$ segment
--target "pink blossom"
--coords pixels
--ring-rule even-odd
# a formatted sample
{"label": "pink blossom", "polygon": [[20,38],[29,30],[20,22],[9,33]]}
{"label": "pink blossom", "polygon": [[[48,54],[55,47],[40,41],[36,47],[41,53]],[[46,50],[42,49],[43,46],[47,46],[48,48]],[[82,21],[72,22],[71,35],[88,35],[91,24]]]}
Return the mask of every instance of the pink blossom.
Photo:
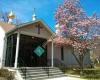
{"label": "pink blossom", "polygon": [[[100,25],[100,20],[97,18],[96,13],[91,17],[86,16],[84,12],[82,7],[81,6],[79,1],[81,0],[65,0],[63,4],[59,6],[55,14],[55,19],[57,24],[59,24],[58,28],[57,26],[56,29],[56,35],[57,35],[54,39],[54,43],[59,46],[62,46],[69,45],[73,47],[81,54],[83,50],[87,48],[92,45],[88,38],[90,27],[91,27],[95,26]],[[62,32],[65,31],[66,31],[67,34],[68,32],[67,36],[63,37],[63,36]],[[91,39],[94,39],[94,37],[96,33],[95,31],[93,38],[92,36]]]}

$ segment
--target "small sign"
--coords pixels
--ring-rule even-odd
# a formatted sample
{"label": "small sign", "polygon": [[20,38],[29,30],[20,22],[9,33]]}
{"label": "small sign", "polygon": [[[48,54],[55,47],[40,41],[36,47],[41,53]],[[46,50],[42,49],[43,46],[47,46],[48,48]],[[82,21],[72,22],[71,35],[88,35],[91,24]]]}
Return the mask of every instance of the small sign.
{"label": "small sign", "polygon": [[37,56],[41,57],[44,52],[44,49],[40,46],[38,46],[34,51],[34,52]]}

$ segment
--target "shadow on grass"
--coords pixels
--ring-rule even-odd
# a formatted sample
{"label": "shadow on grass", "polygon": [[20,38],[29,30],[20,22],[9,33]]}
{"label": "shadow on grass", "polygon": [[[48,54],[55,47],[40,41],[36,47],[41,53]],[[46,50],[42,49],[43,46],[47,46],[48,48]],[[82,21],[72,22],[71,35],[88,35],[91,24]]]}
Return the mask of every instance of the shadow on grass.
{"label": "shadow on grass", "polygon": [[80,74],[81,70],[79,69],[66,69],[65,72],[66,74],[77,75],[78,75],[82,78],[89,80],[100,80],[100,69],[96,69],[92,68],[94,69],[84,69],[81,75]]}

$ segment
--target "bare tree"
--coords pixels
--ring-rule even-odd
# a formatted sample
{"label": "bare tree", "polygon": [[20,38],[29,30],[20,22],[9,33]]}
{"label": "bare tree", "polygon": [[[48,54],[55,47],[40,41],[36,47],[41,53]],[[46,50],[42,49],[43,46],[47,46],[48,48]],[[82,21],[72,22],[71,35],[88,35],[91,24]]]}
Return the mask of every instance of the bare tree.
{"label": "bare tree", "polygon": [[[0,11],[0,21],[7,22],[9,21],[9,17],[8,14],[9,16],[9,11]],[[22,19],[18,18],[15,17],[13,20],[12,24],[18,25],[22,23],[23,23]]]}
{"label": "bare tree", "polygon": [[8,22],[8,13],[10,12],[7,11],[3,12],[2,10],[0,13],[0,20],[6,22]]}

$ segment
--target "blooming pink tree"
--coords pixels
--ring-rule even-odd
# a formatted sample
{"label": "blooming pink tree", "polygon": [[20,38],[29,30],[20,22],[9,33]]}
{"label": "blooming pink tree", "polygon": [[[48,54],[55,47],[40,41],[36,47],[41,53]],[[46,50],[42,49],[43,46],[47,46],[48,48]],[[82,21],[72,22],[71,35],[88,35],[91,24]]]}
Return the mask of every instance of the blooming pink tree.
{"label": "blooming pink tree", "polygon": [[94,15],[90,17],[86,16],[86,15],[83,9],[80,4],[80,1],[78,0],[65,0],[63,4],[59,6],[55,14],[56,26],[55,25],[56,31],[56,35],[54,39],[54,43],[58,46],[72,46],[73,50],[77,52],[78,53],[76,57],[76,55],[74,52],[73,54],[79,64],[82,69],[83,67],[83,61],[84,57],[88,50],[92,49],[93,47],[94,49],[94,45],[93,41],[95,40],[95,37],[98,33],[100,29],[98,29],[100,25],[100,20],[97,18],[96,13],[92,14]]}

